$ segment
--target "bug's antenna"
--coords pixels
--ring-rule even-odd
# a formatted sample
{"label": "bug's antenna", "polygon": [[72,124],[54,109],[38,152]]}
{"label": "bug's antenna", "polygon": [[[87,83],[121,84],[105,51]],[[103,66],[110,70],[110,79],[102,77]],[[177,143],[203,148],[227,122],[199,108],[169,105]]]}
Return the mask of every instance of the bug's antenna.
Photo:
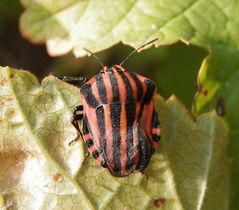
{"label": "bug's antenna", "polygon": [[85,48],[82,48],[89,53],[91,54],[89,55],[92,55],[98,62],[103,69],[104,67],[104,66],[102,62],[100,60],[94,53],[89,50]]}
{"label": "bug's antenna", "polygon": [[156,38],[142,45],[138,48],[131,52],[120,64],[121,67],[133,54],[134,54],[139,50],[152,43],[158,40],[158,38]]}

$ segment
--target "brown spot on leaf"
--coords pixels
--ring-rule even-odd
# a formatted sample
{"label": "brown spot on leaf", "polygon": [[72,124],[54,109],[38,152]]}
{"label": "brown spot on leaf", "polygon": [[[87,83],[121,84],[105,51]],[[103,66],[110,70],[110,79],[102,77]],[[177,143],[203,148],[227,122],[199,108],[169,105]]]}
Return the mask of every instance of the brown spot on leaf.
{"label": "brown spot on leaf", "polygon": [[154,206],[158,208],[163,207],[161,206],[165,203],[165,199],[164,198],[160,198],[155,200],[154,201]]}
{"label": "brown spot on leaf", "polygon": [[61,182],[65,179],[64,178],[63,174],[62,174],[58,172],[59,173],[56,173],[53,177],[54,181],[57,182]]}
{"label": "brown spot on leaf", "polygon": [[17,185],[21,177],[21,175],[23,172],[25,164],[24,165],[26,158],[27,160],[27,156],[26,152],[22,151],[13,151],[11,152],[6,152],[0,153],[0,186],[3,187],[8,187]]}
{"label": "brown spot on leaf", "polygon": [[4,79],[0,79],[0,85],[2,86],[6,85],[8,81],[7,80],[3,78]]}
{"label": "brown spot on leaf", "polygon": [[217,102],[216,107],[216,111],[219,116],[224,116],[225,114],[225,110],[226,112],[225,108],[226,110],[225,105],[225,101],[223,97],[222,97],[218,99]]}
{"label": "brown spot on leaf", "polygon": [[14,76],[15,75],[11,73],[9,76],[9,77],[11,80]]}

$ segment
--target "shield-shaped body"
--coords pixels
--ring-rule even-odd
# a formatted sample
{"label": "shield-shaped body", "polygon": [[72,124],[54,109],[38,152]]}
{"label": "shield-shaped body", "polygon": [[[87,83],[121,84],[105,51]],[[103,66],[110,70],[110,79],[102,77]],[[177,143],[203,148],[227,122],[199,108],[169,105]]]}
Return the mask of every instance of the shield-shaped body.
{"label": "shield-shaped body", "polygon": [[115,65],[109,68],[107,66],[82,86],[81,91],[81,95],[83,103],[83,138],[87,146],[90,153],[100,165],[107,168],[115,176],[126,176],[132,172],[143,171],[148,164],[160,138],[160,130],[158,117],[154,107],[154,96],[156,92],[155,86],[151,80],[137,74],[128,72],[119,65]]}

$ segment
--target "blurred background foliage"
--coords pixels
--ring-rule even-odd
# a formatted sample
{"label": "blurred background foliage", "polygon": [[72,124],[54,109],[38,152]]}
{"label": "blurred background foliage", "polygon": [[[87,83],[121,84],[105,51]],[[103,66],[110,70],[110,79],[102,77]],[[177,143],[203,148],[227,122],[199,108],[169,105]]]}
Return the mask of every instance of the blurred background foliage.
{"label": "blurred background foliage", "polygon": [[[59,76],[69,75],[91,77],[100,70],[99,64],[91,57],[77,58],[71,53],[58,57],[50,57],[47,53],[44,45],[34,45],[30,43],[22,37],[19,31],[19,18],[23,11],[23,7],[18,0],[0,0],[0,66],[9,66],[17,68],[29,70],[33,73],[40,79],[47,75],[52,74]],[[179,42],[178,43],[161,47],[143,51],[129,59],[125,65],[127,69],[151,78],[157,82],[159,93],[166,98],[173,94],[177,96],[185,105],[190,110],[197,87],[197,74],[203,59],[207,56],[208,52],[201,48]],[[97,54],[104,64],[108,66],[119,63],[134,49],[120,43],[113,47]]]}

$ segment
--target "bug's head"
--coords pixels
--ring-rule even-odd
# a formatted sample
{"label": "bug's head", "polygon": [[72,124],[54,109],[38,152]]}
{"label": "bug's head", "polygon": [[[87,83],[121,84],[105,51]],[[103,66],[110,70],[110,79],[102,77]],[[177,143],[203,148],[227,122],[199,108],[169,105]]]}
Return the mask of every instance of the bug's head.
{"label": "bug's head", "polygon": [[104,65],[103,69],[101,69],[100,73],[106,73],[110,68],[111,67],[105,66]]}

